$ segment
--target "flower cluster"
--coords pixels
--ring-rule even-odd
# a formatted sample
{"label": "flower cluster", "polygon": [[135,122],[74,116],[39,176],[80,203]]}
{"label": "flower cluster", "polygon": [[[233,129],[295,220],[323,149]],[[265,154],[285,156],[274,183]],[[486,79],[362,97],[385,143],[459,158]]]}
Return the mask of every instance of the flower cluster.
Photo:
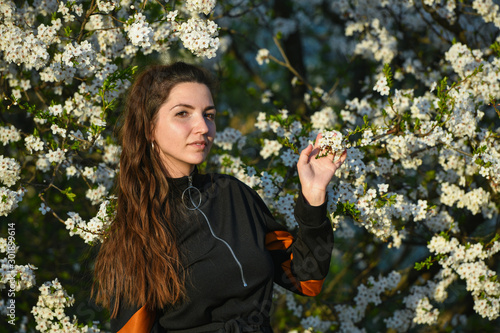
{"label": "flower cluster", "polygon": [[[0,289],[11,288],[17,292],[22,290],[29,289],[36,284],[36,278],[33,270],[36,269],[31,265],[13,265],[11,260],[6,257],[1,259],[0,260]],[[19,245],[12,249],[7,249],[8,243],[7,238],[0,238],[0,253],[17,253],[19,249]]]}
{"label": "flower cluster", "polygon": [[395,289],[398,285],[401,279],[401,275],[397,272],[393,271],[386,277],[380,276],[378,280],[369,276],[368,283],[359,285],[357,294],[354,299],[355,304],[352,306],[341,304],[335,305],[335,311],[337,312],[340,326],[340,331],[345,333],[350,332],[364,332],[364,330],[359,329],[355,324],[361,321],[369,304],[379,305],[382,303],[381,294]]}
{"label": "flower cluster", "polygon": [[443,182],[441,186],[441,201],[444,205],[451,206],[456,206],[458,208],[466,208],[474,214],[477,214],[481,212],[487,217],[491,218],[492,217],[490,208],[493,206],[490,200],[490,193],[486,192],[483,188],[479,188],[466,192],[456,185]]}
{"label": "flower cluster", "polygon": [[338,121],[338,118],[331,106],[328,106],[314,113],[311,117],[311,123],[313,128],[322,131],[322,130],[334,128]]}
{"label": "flower cluster", "polygon": [[257,54],[256,56],[256,60],[259,65],[263,65],[265,63],[269,63],[269,50],[265,49],[260,49]]}
{"label": "flower cluster", "polygon": [[498,4],[496,4],[491,0],[474,0],[472,6],[472,8],[476,10],[478,14],[482,16],[485,22],[494,22],[495,26],[500,27],[500,8]]}
{"label": "flower cluster", "polygon": [[197,17],[191,17],[190,19],[177,26],[176,29],[180,39],[185,47],[195,55],[205,57],[209,59],[215,57],[216,52],[220,45],[220,42],[218,37],[218,27],[215,22],[208,20],[203,20]]}
{"label": "flower cluster", "polygon": [[19,130],[18,130],[12,125],[9,127],[0,127],[0,140],[4,146],[12,142],[16,142],[20,140],[21,138]]}
{"label": "flower cluster", "polygon": [[319,141],[319,148],[324,152],[333,154],[342,152],[345,148],[343,144],[343,138],[342,134],[338,131],[326,131],[322,133],[322,137]]}
{"label": "flower cluster", "polygon": [[381,76],[377,81],[373,89],[373,90],[379,92],[382,96],[386,95],[385,96],[389,95],[389,93],[390,89],[389,89],[387,80],[385,76]]}
{"label": "flower cluster", "polygon": [[318,316],[308,316],[310,317],[305,317],[300,321],[301,326],[305,328],[305,329],[304,333],[323,332],[327,331],[331,326],[333,322],[326,320],[327,321],[321,320],[322,319]]}
{"label": "flower cluster", "polygon": [[36,330],[42,332],[56,332],[87,333],[96,333],[101,331],[94,324],[91,328],[87,325],[79,325],[76,317],[70,318],[65,312],[65,308],[73,305],[75,300],[74,300],[73,296],[69,296],[57,279],[50,282],[46,282],[39,288],[40,294],[36,306],[31,310],[36,322]]}
{"label": "flower cluster", "polygon": [[108,13],[112,11],[119,5],[119,1],[113,0],[110,1],[98,0],[97,3],[99,10],[104,13]]}
{"label": "flower cluster", "polygon": [[242,135],[240,131],[227,126],[222,132],[217,132],[214,140],[214,144],[220,147],[225,150],[231,150],[234,144],[237,144],[237,147],[240,151],[246,143],[246,137]]}
{"label": "flower cluster", "polygon": [[6,157],[0,154],[0,182],[4,184],[5,186],[10,187],[14,185],[20,178],[21,167],[15,159]]}
{"label": "flower cluster", "polygon": [[280,151],[283,146],[284,145],[280,144],[277,140],[270,140],[266,138],[267,139],[264,139],[263,147],[260,151],[260,155],[265,159],[266,159],[274,155],[274,156],[278,156]]}
{"label": "flower cluster", "polygon": [[[456,238],[448,239],[439,235],[435,235],[431,240],[428,246],[431,253],[442,256],[438,263],[442,266],[441,275],[443,281],[459,278],[465,280],[467,289],[471,294],[474,300],[474,310],[483,317],[492,320],[500,317],[500,284],[497,280],[497,274],[486,265],[485,261],[500,251],[500,241],[495,241],[486,248],[480,243],[462,245]],[[448,283],[439,292],[444,293]]]}
{"label": "flower cluster", "polygon": [[191,12],[198,13],[203,13],[207,15],[213,10],[216,4],[216,0],[187,0],[185,5],[187,9]]}
{"label": "flower cluster", "polygon": [[13,191],[5,187],[0,187],[0,198],[3,198],[0,202],[0,216],[6,216],[12,212],[12,211],[18,207],[18,203],[21,202],[26,191],[23,187],[16,191]]}
{"label": "flower cluster", "polygon": [[[482,176],[491,181],[491,184],[500,184],[500,142],[493,140],[494,134],[489,131],[485,133],[485,137],[483,141],[479,144],[479,147],[483,147],[485,148],[483,152],[477,153],[472,157],[472,160],[481,161],[480,165],[481,164],[479,172]],[[494,189],[498,192],[500,189],[498,186],[494,186]]]}
{"label": "flower cluster", "polygon": [[134,21],[128,29],[127,34],[133,45],[141,47],[146,50],[151,47],[153,39],[153,31],[146,20],[146,17],[140,13],[134,14]]}
{"label": "flower cluster", "polygon": [[77,235],[81,237],[85,242],[90,244],[103,241],[107,230],[112,223],[113,215],[108,212],[108,208],[111,202],[107,200],[101,203],[99,210],[96,216],[91,219],[88,223],[82,219],[78,213],[72,212],[67,213],[70,216],[65,222],[66,227],[69,231],[70,236]]}
{"label": "flower cluster", "polygon": [[357,32],[368,32],[364,35],[364,39],[356,45],[354,52],[355,54],[368,55],[376,60],[385,63],[390,63],[396,54],[396,38],[390,34],[388,30],[383,26],[378,18],[371,18],[371,22],[357,22],[348,25],[346,29],[346,35],[350,36]]}
{"label": "flower cluster", "polygon": [[79,44],[70,43],[66,44],[64,51],[61,56],[61,61],[65,66],[69,67],[73,67],[79,69],[81,74],[85,76],[90,73],[93,73],[95,70],[95,52],[91,44],[87,41],[84,41]]}

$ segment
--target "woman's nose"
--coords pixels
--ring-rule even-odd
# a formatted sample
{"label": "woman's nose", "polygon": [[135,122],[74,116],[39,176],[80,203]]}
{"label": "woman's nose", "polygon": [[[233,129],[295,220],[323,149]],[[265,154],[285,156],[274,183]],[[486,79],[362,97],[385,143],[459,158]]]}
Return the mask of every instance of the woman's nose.
{"label": "woman's nose", "polygon": [[209,130],[208,123],[207,125],[208,120],[202,115],[200,115],[200,116],[196,118],[195,130],[197,134],[198,133],[204,134],[208,132]]}

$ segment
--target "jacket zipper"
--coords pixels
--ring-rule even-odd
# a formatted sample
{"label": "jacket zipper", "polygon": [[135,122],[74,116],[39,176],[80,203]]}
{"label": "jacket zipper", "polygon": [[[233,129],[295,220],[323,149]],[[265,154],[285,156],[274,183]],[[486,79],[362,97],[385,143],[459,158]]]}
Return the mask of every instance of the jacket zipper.
{"label": "jacket zipper", "polygon": [[[238,259],[234,251],[230,245],[223,239],[219,237],[215,234],[209,221],[205,213],[198,208],[200,206],[201,202],[201,191],[200,194],[200,204],[196,205],[194,203],[189,191],[189,195],[191,202],[197,211],[203,215],[210,231],[210,232],[215,239],[221,242],[227,247],[239,268],[242,281],[244,287],[247,287],[247,283],[245,279],[243,269],[241,263]],[[188,188],[192,188],[190,187],[197,188],[192,185],[192,176],[188,176],[189,186]]]}

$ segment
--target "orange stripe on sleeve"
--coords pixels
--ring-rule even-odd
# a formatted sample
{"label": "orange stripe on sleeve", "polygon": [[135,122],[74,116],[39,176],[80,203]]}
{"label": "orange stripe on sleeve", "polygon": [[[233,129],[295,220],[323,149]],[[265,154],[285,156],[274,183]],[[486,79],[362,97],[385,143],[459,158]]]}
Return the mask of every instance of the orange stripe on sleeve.
{"label": "orange stripe on sleeve", "polygon": [[294,238],[293,237],[289,232],[277,230],[277,231],[268,232],[266,235],[265,241],[265,245],[268,250],[285,250],[289,247],[290,247],[293,242]]}
{"label": "orange stripe on sleeve", "polygon": [[156,316],[154,312],[147,310],[145,306],[142,306],[127,322],[117,333],[149,333],[153,327]]}
{"label": "orange stripe on sleeve", "polygon": [[321,291],[323,283],[325,279],[317,280],[297,281],[296,277],[292,274],[291,267],[291,260],[293,259],[293,255],[291,255],[291,259],[289,259],[282,263],[281,266],[283,270],[286,274],[291,283],[304,295],[309,296],[317,296]]}
{"label": "orange stripe on sleeve", "polygon": [[317,296],[321,291],[323,283],[325,279],[320,279],[322,280],[315,280],[301,281],[299,282],[300,286],[299,289],[304,295],[309,296]]}
{"label": "orange stripe on sleeve", "polygon": [[[317,280],[297,281],[296,277],[292,274],[291,267],[291,262],[293,259],[293,254],[291,254],[289,259],[283,262],[281,266],[286,275],[290,281],[303,295],[310,296],[315,296],[319,294],[322,288],[323,283],[325,279]],[[268,250],[285,250],[289,248],[293,242],[294,238],[290,233],[286,231],[273,231],[266,234],[265,244]]]}

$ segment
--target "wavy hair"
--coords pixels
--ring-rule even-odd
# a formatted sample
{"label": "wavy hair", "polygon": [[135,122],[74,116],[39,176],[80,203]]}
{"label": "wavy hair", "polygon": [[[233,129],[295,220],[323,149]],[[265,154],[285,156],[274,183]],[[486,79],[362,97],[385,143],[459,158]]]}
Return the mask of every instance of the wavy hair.
{"label": "wavy hair", "polygon": [[119,135],[122,148],[117,186],[117,210],[107,238],[100,247],[95,263],[93,293],[97,289],[96,302],[110,310],[112,318],[117,316],[121,301],[130,306],[146,306],[148,310],[154,311],[181,301],[185,295],[184,276],[177,244],[174,220],[175,208],[169,195],[168,173],[160,158],[158,146],[152,145],[154,138],[153,134],[158,111],[166,101],[173,87],[179,83],[192,82],[205,84],[212,92],[214,88],[214,81],[209,72],[199,67],[181,62],[177,62],[167,66],[152,66],[143,71],[137,78],[129,90],[125,106],[123,123]]}

